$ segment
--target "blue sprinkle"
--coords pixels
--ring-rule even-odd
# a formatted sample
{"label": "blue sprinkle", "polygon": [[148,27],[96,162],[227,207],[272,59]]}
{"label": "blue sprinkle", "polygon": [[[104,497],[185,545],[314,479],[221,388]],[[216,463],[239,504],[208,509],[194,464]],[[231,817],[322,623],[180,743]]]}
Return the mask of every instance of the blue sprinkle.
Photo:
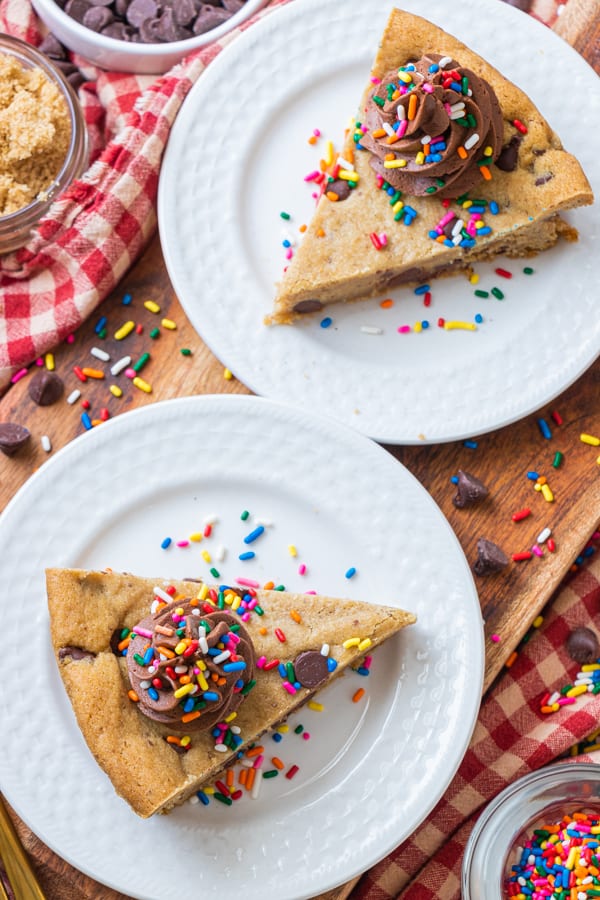
{"label": "blue sprinkle", "polygon": [[439,65],[434,63],[435,64],[430,65],[428,71],[431,73],[435,73],[439,71]]}
{"label": "blue sprinkle", "polygon": [[157,701],[158,701],[159,697],[158,692],[153,686],[148,689],[148,693],[152,700]]}
{"label": "blue sprinkle", "polygon": [[485,213],[485,207],[483,206],[473,206],[468,209],[468,211],[470,215],[475,214],[481,214]]}
{"label": "blue sprinkle", "polygon": [[186,701],[183,706],[183,709],[184,713],[188,713],[192,711],[193,711],[195,703],[194,699],[190,696]]}
{"label": "blue sprinkle", "polygon": [[527,473],[527,477],[529,480],[536,481],[539,477],[539,473],[538,473],[534,471],[528,471]]}
{"label": "blue sprinkle", "polygon": [[215,702],[219,700],[219,694],[215,692],[209,691],[205,691],[203,694],[203,699],[207,700],[208,701],[213,701]]}
{"label": "blue sprinkle", "polygon": [[321,320],[320,325],[323,328],[327,328],[331,326],[332,322],[332,318],[328,316]]}
{"label": "blue sprinkle", "polygon": [[487,226],[477,230],[477,235],[480,236],[484,236],[490,234],[492,231],[491,227]]}
{"label": "blue sprinkle", "polygon": [[148,665],[153,659],[154,655],[154,651],[152,647],[149,647],[143,657],[144,665]]}
{"label": "blue sprinkle", "polygon": [[426,330],[427,329],[429,328],[430,324],[428,320],[422,320],[421,325],[422,329]]}
{"label": "blue sprinkle", "polygon": [[345,577],[348,579],[352,578],[356,573],[356,568],[354,567],[350,567],[345,573]]}
{"label": "blue sprinkle", "polygon": [[221,730],[217,728],[216,728],[211,731],[212,736],[216,738],[220,736],[221,734]]}
{"label": "blue sprinkle", "polygon": [[355,671],[360,675],[363,676],[367,676],[370,674],[370,670],[366,667],[364,666],[360,666],[362,667],[358,667]]}
{"label": "blue sprinkle", "polygon": [[431,239],[436,240],[439,235],[439,234],[437,231],[433,230],[430,231],[429,231],[428,235]]}
{"label": "blue sprinkle", "polygon": [[274,741],[277,743],[281,742],[281,741],[283,737],[281,733],[277,732],[272,735],[273,742]]}
{"label": "blue sprinkle", "polygon": [[242,679],[237,679],[234,685],[234,686],[236,690],[240,690],[244,687],[244,683]]}
{"label": "blue sprinkle", "polygon": [[251,543],[263,534],[264,530],[264,526],[260,525],[247,535],[244,539],[244,543],[248,544]]}
{"label": "blue sprinkle", "polygon": [[454,484],[458,484],[459,478],[458,480],[458,476],[452,476],[450,479],[450,481]]}
{"label": "blue sprinkle", "polygon": [[461,94],[462,94],[462,85],[457,82],[452,82],[450,86],[451,89]]}
{"label": "blue sprinkle", "polygon": [[454,246],[453,242],[449,239],[448,238],[443,242],[443,246],[450,247],[454,247]]}
{"label": "blue sprinkle", "polygon": [[282,245],[287,248],[291,247],[291,243],[288,239],[284,239],[286,240],[283,240]]}
{"label": "blue sprinkle", "polygon": [[423,284],[425,285],[421,285],[414,289],[414,293],[417,295],[422,295],[426,293],[430,290],[430,285],[428,284]]}
{"label": "blue sprinkle", "polygon": [[413,221],[415,217],[416,216],[407,214],[407,211],[405,207],[404,213],[405,211],[404,219],[403,219],[405,227],[406,226],[411,226]]}
{"label": "blue sprinkle", "polygon": [[208,797],[205,793],[205,792],[201,790],[196,793],[196,795],[202,804],[206,806],[210,802]]}
{"label": "blue sprinkle", "polygon": [[285,665],[286,664],[280,663],[278,667],[278,671],[281,677],[283,678],[287,678],[287,671]]}
{"label": "blue sprinkle", "polygon": [[93,428],[93,426],[90,417],[87,412],[83,412],[81,416],[81,420],[86,430],[89,430]]}
{"label": "blue sprinkle", "polygon": [[98,334],[104,329],[107,324],[107,318],[106,316],[102,316],[98,321],[96,325],[95,326],[95,333]]}
{"label": "blue sprinkle", "polygon": [[327,664],[328,672],[330,673],[336,670],[338,664],[336,660],[330,657],[329,656],[327,660]]}
{"label": "blue sprinkle", "polygon": [[391,187],[389,187],[386,192],[390,196],[394,196],[394,195],[396,192],[395,188]]}
{"label": "blue sprinkle", "polygon": [[131,304],[132,302],[132,298],[131,294],[127,293],[124,296],[122,301],[123,305],[127,306]]}
{"label": "blue sprinkle", "polygon": [[417,216],[417,211],[409,205],[405,205],[404,209],[406,214],[407,214],[413,217],[413,218]]}
{"label": "blue sprinkle", "polygon": [[489,206],[489,210],[491,214],[495,215],[498,214],[499,210],[499,206],[498,205],[495,201],[491,201]]}
{"label": "blue sprinkle", "polygon": [[537,421],[538,426],[542,435],[546,439],[552,439],[552,433],[550,428],[547,422],[543,418],[539,418]]}
{"label": "blue sprinkle", "polygon": [[464,447],[471,449],[475,449],[478,447],[478,443],[476,441],[472,440],[465,440],[463,444]]}
{"label": "blue sprinkle", "polygon": [[229,663],[225,663],[222,667],[224,672],[236,672],[241,671],[246,669],[246,662],[242,660]]}
{"label": "blue sprinkle", "polygon": [[483,317],[481,314],[477,313],[474,318],[474,321],[478,324],[482,323],[483,321]]}
{"label": "blue sprinkle", "polygon": [[243,561],[243,560],[247,560],[251,559],[255,557],[255,553],[252,551],[248,551],[240,554],[238,558]]}
{"label": "blue sprinkle", "polygon": [[166,549],[171,545],[172,541],[171,537],[166,537],[161,543],[161,547],[162,549]]}
{"label": "blue sprinkle", "polygon": [[[476,241],[473,239],[464,239],[460,241],[459,246],[466,248],[470,248],[476,246]],[[478,234],[482,233],[484,229],[479,229]]]}

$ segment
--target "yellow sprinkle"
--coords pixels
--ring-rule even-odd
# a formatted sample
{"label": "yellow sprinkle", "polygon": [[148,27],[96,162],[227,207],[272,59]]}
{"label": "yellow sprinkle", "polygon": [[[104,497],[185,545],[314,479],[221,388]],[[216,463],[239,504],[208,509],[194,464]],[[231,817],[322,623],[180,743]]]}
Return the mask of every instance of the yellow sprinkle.
{"label": "yellow sprinkle", "polygon": [[343,180],[357,182],[361,179],[357,172],[348,170],[341,169],[338,174],[338,178]]}
{"label": "yellow sprinkle", "polygon": [[149,300],[144,302],[144,307],[151,312],[156,314],[160,312],[160,306],[156,302]]}
{"label": "yellow sprinkle", "polygon": [[469,279],[470,283],[472,284],[476,284],[479,282],[480,278],[479,274],[475,273],[472,273]]}
{"label": "yellow sprinkle", "polygon": [[139,389],[144,392],[148,394],[152,392],[152,388],[150,384],[138,376],[133,378],[133,384]]}
{"label": "yellow sprinkle", "polygon": [[532,624],[534,628],[539,628],[543,624],[544,618],[541,614],[534,619],[534,620]]}
{"label": "yellow sprinkle", "polygon": [[422,330],[422,323],[421,321],[417,321],[414,325],[413,329],[416,333],[420,333]]}
{"label": "yellow sprinkle", "polygon": [[462,321],[452,320],[444,322],[444,330],[455,330],[457,329],[470,330],[472,331],[477,330],[476,324],[468,322]]}
{"label": "yellow sprinkle", "polygon": [[597,663],[592,663],[588,664],[583,664],[581,667],[581,671],[587,672],[590,671],[596,671],[600,669],[600,665]]}
{"label": "yellow sprinkle", "polygon": [[224,722],[228,723],[234,720],[237,716],[237,712],[233,711],[229,715],[225,717]]}
{"label": "yellow sprinkle", "polygon": [[189,745],[191,742],[191,737],[188,735],[184,735],[180,740],[180,746],[184,747]]}
{"label": "yellow sprinkle", "polygon": [[398,70],[398,79],[404,83],[407,84],[412,82],[412,77],[410,73],[403,71]]}
{"label": "yellow sprinkle", "polygon": [[109,388],[111,394],[116,397],[118,398],[122,396],[123,392],[121,388],[117,385],[111,385]]}
{"label": "yellow sprinkle", "polygon": [[356,637],[348,639],[344,641],[342,645],[344,649],[349,649],[353,647],[357,647],[360,643],[360,638]]}
{"label": "yellow sprinkle", "polygon": [[114,338],[117,340],[121,340],[128,336],[132,332],[135,327],[135,323],[132,321],[128,321],[117,330],[114,334]]}
{"label": "yellow sprinkle", "polygon": [[425,156],[423,152],[421,151],[420,151],[416,154],[415,159],[415,163],[419,165],[423,165],[425,160]]}
{"label": "yellow sprinkle", "polygon": [[372,642],[370,638],[365,638],[358,644],[358,648],[361,652],[366,650],[371,646]]}
{"label": "yellow sprinkle", "polygon": [[595,825],[597,826],[591,826],[590,831],[593,834],[600,834],[600,825]]}
{"label": "yellow sprinkle", "polygon": [[207,669],[206,663],[202,660],[198,660],[197,659],[196,664],[198,668],[201,672],[205,672]]}
{"label": "yellow sprinkle", "polygon": [[225,380],[232,380],[233,376],[232,372],[227,368],[225,368],[223,372],[223,376]]}
{"label": "yellow sprinkle", "polygon": [[308,708],[309,708],[315,711],[319,711],[320,712],[324,710],[324,708],[323,704],[317,701],[312,700],[307,703]]}
{"label": "yellow sprinkle", "polygon": [[571,870],[574,868],[576,855],[577,855],[577,847],[572,847],[570,851],[567,859],[564,864],[565,868]]}
{"label": "yellow sprinkle", "polygon": [[576,697],[585,693],[587,693],[587,685],[576,685],[568,690],[566,693],[566,696],[571,697]]}
{"label": "yellow sprinkle", "polygon": [[493,148],[490,146],[486,146],[484,149],[483,154],[484,156],[489,157],[493,155]]}
{"label": "yellow sprinkle", "polygon": [[212,560],[210,553],[206,550],[203,550],[201,554],[205,562],[210,563]]}
{"label": "yellow sprinkle", "polygon": [[167,329],[170,330],[174,330],[178,327],[177,326],[175,322],[167,318],[163,318],[161,322],[162,326]]}
{"label": "yellow sprinkle", "polygon": [[45,358],[45,363],[46,369],[50,371],[54,371],[55,367],[55,361],[53,353],[46,353]]}
{"label": "yellow sprinkle", "polygon": [[290,555],[290,556],[295,557],[297,556],[297,550],[296,546],[292,544],[288,546],[288,551]]}
{"label": "yellow sprinkle", "polygon": [[235,595],[231,603],[231,607],[232,611],[236,611],[241,605],[242,601],[242,599],[239,595]]}
{"label": "yellow sprinkle", "polygon": [[580,436],[580,441],[586,444],[594,446],[600,446],[600,438],[594,436],[583,432]]}
{"label": "yellow sprinkle", "polygon": [[286,733],[290,730],[288,725],[281,725],[276,728],[277,732],[282,733]]}
{"label": "yellow sprinkle", "polygon": [[206,786],[202,789],[206,795],[214,795],[215,793],[215,788],[211,786]]}
{"label": "yellow sprinkle", "polygon": [[202,541],[204,535],[200,532],[195,532],[190,535],[189,536],[189,540],[193,542],[198,542]]}
{"label": "yellow sprinkle", "polygon": [[209,590],[208,586],[204,583],[203,583],[200,588],[197,595],[197,599],[201,600],[205,600],[207,598]]}
{"label": "yellow sprinkle", "polygon": [[174,651],[176,655],[181,655],[186,650],[188,645],[186,641],[180,641],[176,646]]}
{"label": "yellow sprinkle", "polygon": [[392,212],[394,215],[398,212],[404,207],[404,203],[400,200],[398,200],[393,206],[392,208]]}
{"label": "yellow sprinkle", "polygon": [[541,491],[542,495],[547,502],[550,502],[554,501],[554,495],[548,484],[541,484]]}
{"label": "yellow sprinkle", "polygon": [[325,164],[328,166],[332,165],[334,156],[334,149],[332,141],[328,140],[326,143],[325,152]]}
{"label": "yellow sprinkle", "polygon": [[466,209],[470,208],[473,204],[473,201],[471,200],[467,200],[462,203],[462,208]]}
{"label": "yellow sprinkle", "polygon": [[406,160],[402,159],[396,159],[389,161],[384,161],[384,167],[388,169],[402,168],[406,166],[407,164]]}
{"label": "yellow sprinkle", "polygon": [[197,676],[197,680],[200,687],[203,691],[208,690],[208,683],[202,672],[198,670]]}
{"label": "yellow sprinkle", "polygon": [[178,699],[194,691],[195,691],[195,685],[192,683],[188,683],[177,689],[173,692],[173,696]]}

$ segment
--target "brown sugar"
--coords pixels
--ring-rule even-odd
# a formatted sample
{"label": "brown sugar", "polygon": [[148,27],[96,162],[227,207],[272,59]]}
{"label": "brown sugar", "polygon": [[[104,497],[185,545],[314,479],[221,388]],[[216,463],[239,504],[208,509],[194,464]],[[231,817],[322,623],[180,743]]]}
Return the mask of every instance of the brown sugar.
{"label": "brown sugar", "polygon": [[0,215],[6,215],[22,208],[44,194],[58,174],[66,156],[70,140],[71,128],[68,109],[58,87],[38,68],[28,69],[10,55],[0,53]]}

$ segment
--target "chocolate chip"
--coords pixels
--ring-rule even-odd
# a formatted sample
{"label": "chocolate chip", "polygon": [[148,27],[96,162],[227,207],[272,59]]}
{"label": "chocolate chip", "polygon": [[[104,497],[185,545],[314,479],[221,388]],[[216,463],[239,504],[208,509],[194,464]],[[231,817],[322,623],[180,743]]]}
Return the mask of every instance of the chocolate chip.
{"label": "chocolate chip", "polygon": [[145,20],[156,18],[158,7],[154,0],[132,0],[128,7],[126,14],[126,21],[133,27],[138,29]]}
{"label": "chocolate chip", "polygon": [[52,33],[48,33],[37,48],[53,60],[62,60],[66,58],[66,51],[64,47]]}
{"label": "chocolate chip", "polygon": [[59,648],[58,655],[59,659],[62,660],[66,658],[70,658],[74,660],[78,660],[90,658],[94,658],[95,654],[90,651],[88,651],[76,646],[67,646]]}
{"label": "chocolate chip", "polygon": [[82,24],[96,32],[100,32],[114,21],[114,17],[111,11],[105,7],[94,6],[85,13]]}
{"label": "chocolate chip", "polygon": [[87,0],[68,0],[64,10],[70,17],[82,24],[86,13],[89,9],[91,5]]}
{"label": "chocolate chip", "polygon": [[552,173],[546,173],[545,175],[537,177],[535,181],[535,186],[540,186],[550,181],[554,177]]}
{"label": "chocolate chip", "polygon": [[569,655],[572,659],[580,663],[591,663],[598,659],[600,655],[600,646],[597,635],[588,627],[582,626],[575,629],[569,636],[566,643],[566,648]]}
{"label": "chocolate chip", "polygon": [[30,434],[28,429],[16,423],[6,422],[0,424],[0,450],[6,455],[10,457],[14,456],[23,445],[28,441]]}
{"label": "chocolate chip", "polygon": [[62,380],[56,373],[48,371],[40,370],[34,375],[29,384],[28,391],[31,398],[35,403],[41,406],[48,406],[53,404],[62,396],[64,389],[64,385]]}
{"label": "chocolate chip", "polygon": [[337,195],[339,201],[345,200],[349,195],[351,190],[346,180],[338,179],[327,184],[327,192],[332,192]]}
{"label": "chocolate chip", "polygon": [[304,651],[297,656],[294,662],[294,671],[297,679],[301,685],[307,688],[315,688],[324,682],[327,678],[329,672],[326,657],[318,651]]}
{"label": "chocolate chip", "polygon": [[302,314],[315,312],[323,309],[323,303],[316,299],[309,299],[298,302],[293,308],[294,312]]}
{"label": "chocolate chip", "polygon": [[475,574],[481,576],[485,576],[502,570],[508,563],[508,558],[500,547],[494,543],[484,538],[480,538],[477,543],[477,558],[472,567]]}
{"label": "chocolate chip", "polygon": [[175,22],[181,26],[186,26],[191,24],[194,20],[197,14],[197,7],[193,0],[179,0],[179,2],[173,6]]}
{"label": "chocolate chip", "polygon": [[463,508],[471,506],[484,499],[489,493],[488,488],[476,477],[462,470],[458,470],[457,493],[453,499],[454,506],[458,508]]}
{"label": "chocolate chip", "polygon": [[517,165],[519,148],[522,138],[520,135],[514,135],[509,142],[502,149],[495,164],[500,169],[507,172],[513,172]]}
{"label": "chocolate chip", "polygon": [[208,4],[203,4],[197,17],[194,24],[193,31],[195,35],[204,33],[222,24],[230,18],[231,14],[228,10],[212,6]]}

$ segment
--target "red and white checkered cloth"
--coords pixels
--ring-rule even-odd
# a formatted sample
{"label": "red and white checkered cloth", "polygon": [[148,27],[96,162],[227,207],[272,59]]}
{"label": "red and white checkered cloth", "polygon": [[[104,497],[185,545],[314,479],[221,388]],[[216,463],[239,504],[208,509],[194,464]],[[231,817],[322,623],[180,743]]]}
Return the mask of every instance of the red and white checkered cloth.
{"label": "red and white checkered cloth", "polygon": [[[581,667],[566,654],[565,641],[575,627],[586,626],[600,633],[600,558],[562,587],[546,611],[543,625],[521,649],[514,664],[501,675],[483,701],[472,740],[458,772],[440,802],[413,835],[362,877],[350,896],[350,900],[459,900],[461,869],[465,846],[475,821],[487,804],[505,787],[527,773],[559,759],[600,727],[600,695],[586,694],[551,715],[540,713],[540,701],[546,692],[557,690],[572,682]],[[600,750],[576,757],[577,761],[600,762]]]}
{"label": "red and white checkered cloth", "polygon": [[[160,165],[171,127],[188,90],[218,53],[240,33],[283,1],[276,0],[232,32],[194,53],[162,77],[137,76],[103,72],[76,57],[71,57],[87,79],[78,91],[89,132],[92,165],[77,182],[54,203],[35,234],[22,249],[0,257],[0,391],[8,384],[13,373],[56,345],[80,325],[117,284],[142,251],[156,229],[156,199]],[[46,31],[27,0],[0,0],[0,30],[38,46]]]}

